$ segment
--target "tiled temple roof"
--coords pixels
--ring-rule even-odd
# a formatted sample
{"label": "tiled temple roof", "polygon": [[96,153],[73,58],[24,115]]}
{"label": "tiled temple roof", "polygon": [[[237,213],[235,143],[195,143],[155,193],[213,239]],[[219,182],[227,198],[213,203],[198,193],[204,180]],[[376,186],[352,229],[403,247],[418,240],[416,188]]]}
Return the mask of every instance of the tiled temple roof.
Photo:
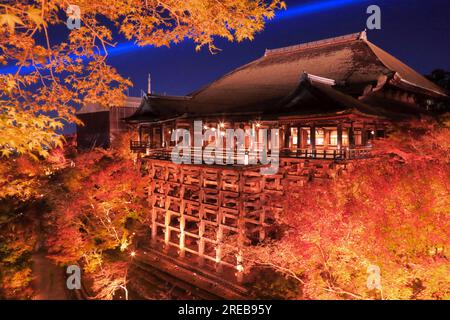
{"label": "tiled temple roof", "polygon": [[[266,51],[264,56],[225,75],[215,81],[185,97],[177,99],[151,96],[146,99],[147,103],[151,104],[153,112],[160,115],[156,118],[161,118],[165,112],[166,117],[183,114],[196,115],[201,115],[218,113],[231,114],[244,111],[263,112],[268,108],[276,105],[296,90],[304,73],[333,80],[342,92],[349,94],[349,98],[358,98],[362,96],[365,88],[370,85],[376,86],[380,78],[396,79],[398,86],[403,85],[410,91],[418,92],[431,97],[446,97],[445,91],[400,61],[367,40],[366,32],[362,32],[345,36]],[[138,113],[132,120],[139,120]],[[145,112],[139,112],[143,117]]]}

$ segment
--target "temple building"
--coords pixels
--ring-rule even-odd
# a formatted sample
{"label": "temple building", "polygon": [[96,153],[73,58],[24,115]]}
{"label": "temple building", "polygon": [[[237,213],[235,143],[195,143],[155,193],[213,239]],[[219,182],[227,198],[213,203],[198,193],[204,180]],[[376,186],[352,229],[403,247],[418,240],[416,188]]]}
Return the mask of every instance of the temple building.
{"label": "temple building", "polygon": [[87,104],[77,111],[77,117],[84,123],[81,125],[77,125],[77,145],[79,149],[91,149],[96,147],[109,148],[112,142],[117,137],[127,131],[127,126],[123,119],[135,113],[141,102],[141,98],[137,97],[127,97],[123,106],[118,106],[108,107],[97,104]]}
{"label": "temple building", "polygon": [[253,124],[258,124],[258,128],[277,128],[281,129],[280,144],[285,154],[291,156],[323,156],[330,157],[334,150],[351,150],[345,155],[337,152],[335,157],[352,156],[359,149],[369,147],[373,139],[384,136],[386,127],[393,121],[399,121],[428,113],[443,100],[447,98],[446,92],[406,65],[367,40],[366,32],[273,50],[267,50],[263,57],[233,71],[190,95],[178,97],[147,95],[136,113],[126,120],[136,125],[140,138],[132,143],[132,149],[136,152],[173,146],[170,133],[177,128],[193,128],[192,121],[200,119],[209,127],[217,127],[220,123],[223,128],[251,128]]}
{"label": "temple building", "polygon": [[[342,172],[353,159],[369,158],[373,140],[386,137],[393,124],[432,113],[448,97],[445,91],[391,55],[369,41],[365,32],[267,51],[262,57],[239,68],[187,96],[160,96],[150,94],[144,97],[138,109],[126,121],[134,128],[136,136],[130,143],[131,150],[138,154],[143,169],[150,178],[149,195],[149,225],[153,249],[192,267],[199,266],[197,272],[212,270],[220,273],[216,283],[235,277],[241,282],[243,272],[242,247],[271,237],[273,220],[284,211],[282,203],[276,200],[288,190],[292,192],[314,179],[327,179]],[[170,160],[171,151],[177,142],[171,139],[173,131],[181,128],[189,131],[191,140],[195,139],[194,121],[202,120],[204,130],[214,129],[217,134],[215,139],[222,139],[227,128],[257,131],[263,129],[278,129],[276,144],[279,150],[280,166],[278,172],[270,175],[262,175],[259,170],[260,163],[214,165],[202,163],[175,164]],[[246,139],[245,152],[260,152]],[[200,147],[204,147],[211,141],[204,141]],[[268,143],[269,154],[274,143]]]}

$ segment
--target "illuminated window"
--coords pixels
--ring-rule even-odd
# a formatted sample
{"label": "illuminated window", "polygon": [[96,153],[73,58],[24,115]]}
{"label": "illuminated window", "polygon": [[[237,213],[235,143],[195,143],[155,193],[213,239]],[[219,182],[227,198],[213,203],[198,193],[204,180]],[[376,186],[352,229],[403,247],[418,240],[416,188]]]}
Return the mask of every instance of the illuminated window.
{"label": "illuminated window", "polygon": [[317,129],[316,132],[316,145],[324,145],[325,130],[321,129]]}
{"label": "illuminated window", "polygon": [[[337,130],[332,130],[330,133],[329,144],[333,146],[337,146],[338,144]],[[347,146],[349,145],[348,134],[346,130],[343,130],[342,135],[342,146]]]}
{"label": "illuminated window", "polygon": [[343,133],[342,141],[342,145],[345,146],[349,146],[349,140],[348,133],[349,132],[345,131]]}
{"label": "illuminated window", "polygon": [[354,139],[355,145],[362,145],[362,130],[360,129],[355,129],[354,134]]}
{"label": "illuminated window", "polygon": [[298,132],[297,128],[291,128],[291,146],[297,146],[298,144]]}
{"label": "illuminated window", "polygon": [[329,144],[335,146],[337,146],[338,142],[337,135],[337,130],[332,130],[334,131],[331,131],[330,135],[330,139]]}

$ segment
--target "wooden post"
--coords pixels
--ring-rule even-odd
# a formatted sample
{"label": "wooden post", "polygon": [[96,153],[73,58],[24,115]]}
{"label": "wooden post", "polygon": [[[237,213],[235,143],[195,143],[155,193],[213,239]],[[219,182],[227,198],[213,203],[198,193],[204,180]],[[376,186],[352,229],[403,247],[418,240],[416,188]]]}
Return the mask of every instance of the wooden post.
{"label": "wooden post", "polygon": [[361,144],[362,146],[366,146],[368,141],[368,131],[364,123],[361,130]]}
{"label": "wooden post", "polygon": [[183,196],[181,193],[181,198],[180,217],[180,232],[179,245],[180,249],[179,254],[182,259],[185,255],[185,229],[186,219],[184,215],[185,206],[185,202],[183,198]]}
{"label": "wooden post", "polygon": [[[150,199],[149,199],[151,203],[151,241],[156,244],[157,238],[157,226],[156,221],[157,215],[155,207],[155,203],[156,201],[154,191],[155,187],[155,183],[153,179],[152,180],[150,188]],[[152,166],[151,172],[153,173],[153,163],[149,164]]]}
{"label": "wooden post", "polygon": [[337,129],[337,149],[340,150],[342,149],[343,133],[342,124],[338,124]]}
{"label": "wooden post", "polygon": [[[221,263],[222,259],[223,243],[223,228],[221,223],[219,223],[217,227],[218,228],[216,234],[216,271],[220,273],[221,272],[223,271],[223,267]],[[219,216],[220,214],[220,208],[218,214]]]}
{"label": "wooden post", "polygon": [[166,209],[165,216],[165,235],[164,239],[165,247],[164,249],[167,250],[169,249],[170,233],[170,224],[171,214]]}
{"label": "wooden post", "polygon": [[265,238],[266,236],[265,227],[264,229],[265,219],[265,210],[263,207],[261,210],[260,218],[259,222],[260,222],[259,236],[259,240],[262,242]]}
{"label": "wooden post", "polygon": [[161,148],[165,147],[164,145],[165,141],[164,134],[165,134],[164,130],[165,132],[165,125],[163,124],[161,124],[160,128],[161,132],[160,136]]}
{"label": "wooden post", "polygon": [[348,130],[348,136],[350,149],[354,148],[355,143],[354,138],[354,132],[353,123],[352,123]]}
{"label": "wooden post", "polygon": [[194,134],[195,136],[194,124],[195,120],[192,120],[190,123],[189,131],[190,135],[190,150],[192,151],[194,147],[195,138]]}
{"label": "wooden post", "polygon": [[[165,248],[166,252],[169,248],[169,244],[171,232],[170,227],[171,215],[169,211],[170,205],[170,199],[167,195],[167,191],[166,189],[164,193],[165,195],[165,238],[164,236]],[[165,181],[164,183],[166,186],[168,178],[169,175],[167,167],[165,169],[164,179]]]}
{"label": "wooden post", "polygon": [[290,148],[290,143],[291,129],[289,125],[287,125],[285,126],[285,130],[284,134],[285,136],[284,147],[286,148]]}
{"label": "wooden post", "polygon": [[203,170],[200,170],[199,183],[200,189],[198,202],[199,204],[199,217],[200,221],[199,228],[199,232],[198,253],[198,257],[199,255],[198,261],[200,266],[203,266],[204,262],[205,240],[204,233],[205,235],[205,213],[201,204],[204,202],[203,180]]}
{"label": "wooden post", "polygon": [[152,145],[152,144],[154,136],[153,128],[151,127],[146,127],[146,129],[148,133],[147,141],[146,141],[151,147]]}
{"label": "wooden post", "polygon": [[237,280],[239,283],[243,282],[243,256],[242,249],[245,243],[245,213],[243,201],[243,192],[245,183],[244,179],[244,175],[241,171],[239,174],[239,190],[238,190],[240,198],[238,204],[238,220],[237,224],[238,228],[238,241],[237,245],[238,247],[238,251],[236,259],[236,266],[237,274],[236,272]]}
{"label": "wooden post", "polygon": [[315,125],[311,125],[310,128],[310,144],[312,151],[313,157],[315,157],[316,153],[316,129]]}
{"label": "wooden post", "polygon": [[205,242],[204,237],[205,227],[205,223],[203,219],[201,219],[199,223],[199,231],[198,250],[198,262],[200,266],[203,266],[204,262],[204,258]]}

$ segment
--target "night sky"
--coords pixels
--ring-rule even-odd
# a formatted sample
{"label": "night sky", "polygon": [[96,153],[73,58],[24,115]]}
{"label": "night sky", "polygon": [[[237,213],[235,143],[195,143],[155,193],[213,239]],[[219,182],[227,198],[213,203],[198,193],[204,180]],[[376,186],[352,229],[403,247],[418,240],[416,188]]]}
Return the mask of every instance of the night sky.
{"label": "night sky", "polygon": [[152,74],[152,90],[160,94],[183,95],[191,92],[230,71],[263,55],[266,48],[275,48],[337,36],[365,30],[367,17],[366,10],[369,5],[376,4],[380,6],[382,11],[382,29],[368,32],[369,40],[389,52],[421,73],[427,73],[437,68],[450,69],[450,2],[446,0],[286,0],[288,11],[280,12],[278,17],[268,23],[265,30],[256,36],[255,40],[238,43],[230,43],[218,38],[217,45],[223,51],[212,56],[206,48],[199,52],[195,52],[194,44],[188,41],[170,48],[134,48],[122,45],[110,58],[110,63],[118,69],[120,73],[133,81],[135,87],[130,89],[130,95],[138,96],[142,90],[147,89],[147,72]]}
{"label": "night sky", "polygon": [[[128,92],[130,96],[140,96],[142,91],[146,91],[148,74],[152,74],[152,87],[154,94],[185,95],[205,85],[226,73],[263,55],[266,48],[271,49],[338,36],[365,30],[368,16],[366,12],[368,6],[373,4],[380,5],[382,12],[382,30],[368,30],[369,40],[395,56],[421,73],[426,74],[437,68],[450,70],[450,1],[446,0],[285,0],[289,9],[285,11],[279,11],[275,19],[268,22],[264,31],[256,35],[255,40],[238,43],[231,43],[219,38],[215,45],[223,50],[213,56],[206,47],[199,52],[195,52],[195,45],[191,40],[168,48],[140,47],[128,42],[119,40],[118,47],[109,50],[109,63],[118,69],[122,75],[131,79],[134,85]],[[54,43],[66,39],[68,31],[65,25],[50,29],[50,37]],[[15,66],[0,67],[0,73],[9,73],[17,71]],[[68,126],[65,131],[74,131],[74,126]]]}

